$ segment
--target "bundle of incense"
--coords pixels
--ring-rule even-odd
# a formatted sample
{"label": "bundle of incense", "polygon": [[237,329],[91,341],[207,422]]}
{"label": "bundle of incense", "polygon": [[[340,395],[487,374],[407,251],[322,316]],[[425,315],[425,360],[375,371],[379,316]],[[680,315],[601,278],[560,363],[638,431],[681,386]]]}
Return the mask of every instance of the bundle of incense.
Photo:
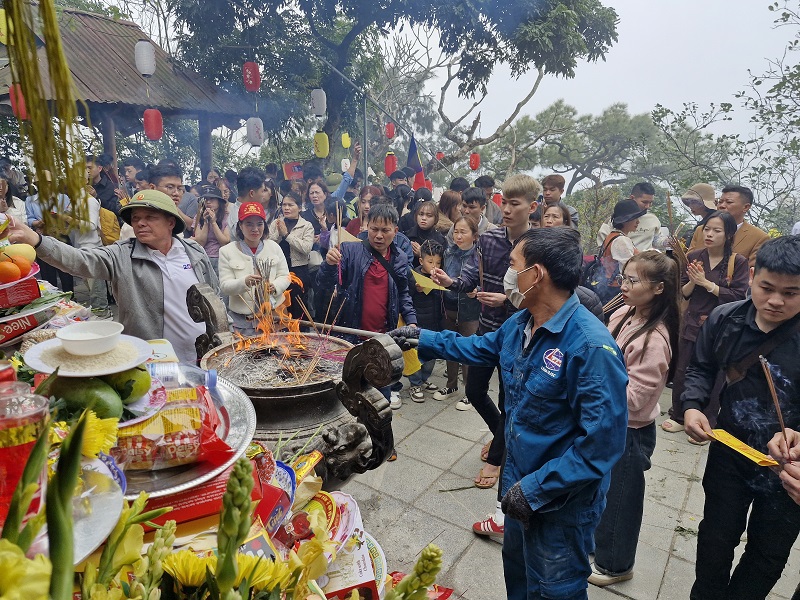
{"label": "bundle of incense", "polygon": [[688,259],[687,254],[683,246],[682,240],[681,240],[675,236],[669,236],[669,243],[673,250],[673,252],[679,263],[682,269],[688,265]]}
{"label": "bundle of incense", "polygon": [[606,303],[603,307],[603,312],[604,314],[612,312],[624,305],[624,301],[621,293],[619,293]]}
{"label": "bundle of incense", "polygon": [[787,453],[787,456],[789,453],[789,446],[783,417],[773,378],[771,372],[770,365],[767,359],[762,354],[759,357],[768,385],[773,402],[776,409],[778,419]]}

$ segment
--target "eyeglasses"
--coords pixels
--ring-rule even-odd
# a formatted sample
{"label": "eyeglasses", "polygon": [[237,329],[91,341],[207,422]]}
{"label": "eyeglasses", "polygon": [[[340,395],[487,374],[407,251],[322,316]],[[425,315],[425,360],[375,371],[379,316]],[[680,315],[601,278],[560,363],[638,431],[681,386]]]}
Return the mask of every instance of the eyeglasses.
{"label": "eyeglasses", "polygon": [[656,282],[641,280],[637,278],[623,275],[617,275],[615,278],[615,282],[620,285],[626,284],[632,287],[637,284],[641,283],[645,283],[652,284]]}

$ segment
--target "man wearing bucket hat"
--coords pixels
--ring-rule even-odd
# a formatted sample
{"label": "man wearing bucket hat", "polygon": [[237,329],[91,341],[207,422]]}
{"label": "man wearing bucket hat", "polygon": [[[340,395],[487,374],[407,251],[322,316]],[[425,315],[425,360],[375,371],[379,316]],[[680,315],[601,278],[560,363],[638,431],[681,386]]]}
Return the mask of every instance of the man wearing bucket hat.
{"label": "man wearing bucket hat", "polygon": [[177,237],[186,227],[175,204],[166,194],[156,190],[145,190],[137,193],[120,212],[121,218],[133,228],[136,238],[97,248],[77,249],[33,230],[24,224],[15,222],[9,228],[9,240],[13,243],[27,243],[36,247],[38,258],[73,275],[109,280],[119,307],[119,319],[128,334],[144,339],[165,338],[170,341],[180,361],[196,362],[195,339],[205,331],[204,325],[194,322],[189,315],[186,303],[187,290],[195,283],[207,283],[217,290],[218,282],[210,261],[204,250],[196,242]]}
{"label": "man wearing bucket hat", "polygon": [[715,190],[711,185],[704,183],[699,183],[694,185],[681,195],[681,201],[691,212],[695,216],[700,218],[696,226],[683,237],[683,238],[688,249],[695,231],[703,229],[711,214],[716,211],[716,205]]}
{"label": "man wearing bucket hat", "polygon": [[[639,182],[632,187],[629,198],[635,201],[642,213],[637,226],[628,236],[636,248],[640,251],[652,249],[660,242],[659,237],[661,230],[661,223],[657,216],[649,211],[654,202],[655,190],[652,184],[645,182]],[[613,217],[601,225],[597,235],[597,243],[600,247],[611,231],[613,226]]]}

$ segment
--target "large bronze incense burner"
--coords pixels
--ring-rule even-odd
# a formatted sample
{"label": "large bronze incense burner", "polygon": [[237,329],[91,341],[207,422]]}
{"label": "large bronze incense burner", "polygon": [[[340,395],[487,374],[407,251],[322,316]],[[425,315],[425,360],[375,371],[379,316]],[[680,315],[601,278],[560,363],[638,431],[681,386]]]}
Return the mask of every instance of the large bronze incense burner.
{"label": "large bronze incense burner", "polygon": [[[362,473],[380,466],[391,453],[394,445],[391,423],[392,413],[388,402],[379,389],[399,380],[403,367],[402,352],[388,335],[380,335],[357,345],[315,330],[308,332],[274,332],[269,335],[230,341],[206,351],[201,360],[201,368],[216,369],[219,375],[243,390],[254,404],[257,417],[255,439],[267,443],[270,447],[281,446],[277,458],[285,460],[299,452],[307,453],[318,449],[324,457],[317,470],[329,488],[357,473]],[[214,298],[201,293],[202,301],[194,304],[199,313],[208,313],[215,305]],[[216,337],[211,324],[206,342]]]}

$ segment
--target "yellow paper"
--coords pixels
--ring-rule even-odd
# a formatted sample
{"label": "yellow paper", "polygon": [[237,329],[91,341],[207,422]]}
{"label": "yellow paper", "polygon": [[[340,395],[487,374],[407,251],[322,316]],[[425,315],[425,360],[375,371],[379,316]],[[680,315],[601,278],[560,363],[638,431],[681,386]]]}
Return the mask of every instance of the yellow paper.
{"label": "yellow paper", "polygon": [[[417,351],[414,347],[408,350],[403,352],[404,366],[403,371],[403,375],[407,377],[419,371],[422,365],[419,360]],[[398,327],[401,327],[405,325],[404,321],[401,316],[398,321]]]}
{"label": "yellow paper", "polygon": [[339,242],[355,242],[360,243],[361,241],[360,239],[354,236],[349,232],[346,229],[342,228],[338,233]]}
{"label": "yellow paper", "polygon": [[434,290],[445,290],[447,289],[435,283],[431,278],[421,274],[416,271],[412,270],[412,273],[415,279],[417,284],[422,288],[424,294],[428,294]]}
{"label": "yellow paper", "polygon": [[778,462],[766,455],[749,446],[743,442],[722,429],[712,429],[711,437],[738,452],[760,466],[778,466]]}

